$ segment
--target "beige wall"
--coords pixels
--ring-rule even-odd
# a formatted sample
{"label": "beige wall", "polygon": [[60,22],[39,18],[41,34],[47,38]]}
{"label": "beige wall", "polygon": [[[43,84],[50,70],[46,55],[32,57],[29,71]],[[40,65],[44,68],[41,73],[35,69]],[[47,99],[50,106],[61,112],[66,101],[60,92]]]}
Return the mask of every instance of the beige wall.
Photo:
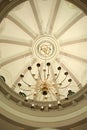
{"label": "beige wall", "polygon": [[59,129],[55,128],[57,129],[49,128],[37,128],[39,129],[28,127],[27,129],[22,127],[19,127],[10,123],[9,122],[2,119],[0,119],[0,130],[87,130],[87,123],[83,123],[82,125],[79,125],[75,127],[68,129],[70,128],[68,128],[63,129],[65,128],[61,129],[63,128]]}
{"label": "beige wall", "polygon": [[78,126],[73,128],[73,130],[87,130],[87,123],[86,123],[82,125],[80,125]]}

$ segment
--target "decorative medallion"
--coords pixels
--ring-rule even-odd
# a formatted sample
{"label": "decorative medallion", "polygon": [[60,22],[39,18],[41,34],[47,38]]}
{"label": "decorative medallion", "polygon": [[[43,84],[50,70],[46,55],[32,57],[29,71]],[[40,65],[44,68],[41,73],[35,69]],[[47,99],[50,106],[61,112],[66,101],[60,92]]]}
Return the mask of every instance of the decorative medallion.
{"label": "decorative medallion", "polygon": [[57,56],[58,56],[59,52],[59,46],[57,41],[54,37],[46,35],[44,35],[40,37],[35,40],[34,43],[33,52],[35,56],[36,57],[40,59],[43,59],[44,60],[46,56],[46,59],[51,59]]}

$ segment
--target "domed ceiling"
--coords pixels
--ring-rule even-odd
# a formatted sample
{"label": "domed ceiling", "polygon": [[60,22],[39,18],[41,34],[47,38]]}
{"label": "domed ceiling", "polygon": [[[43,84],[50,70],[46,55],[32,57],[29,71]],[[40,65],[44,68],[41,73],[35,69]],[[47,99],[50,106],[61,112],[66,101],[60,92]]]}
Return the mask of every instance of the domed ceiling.
{"label": "domed ceiling", "polygon": [[60,100],[67,97],[69,90],[73,93],[78,92],[87,82],[87,17],[82,10],[81,10],[74,5],[64,0],[28,0],[23,2],[11,10],[7,15],[2,21],[0,25],[0,75],[4,77],[8,86],[14,91],[21,95],[22,94],[28,99],[32,100],[41,101],[56,101],[60,102]]}

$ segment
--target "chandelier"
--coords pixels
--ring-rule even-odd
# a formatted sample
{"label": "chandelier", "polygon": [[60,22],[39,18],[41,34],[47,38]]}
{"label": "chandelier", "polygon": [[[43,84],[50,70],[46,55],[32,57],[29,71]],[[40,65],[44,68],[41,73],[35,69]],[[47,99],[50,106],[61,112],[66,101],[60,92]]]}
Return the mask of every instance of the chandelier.
{"label": "chandelier", "polygon": [[[42,45],[40,49],[41,53],[44,57],[44,65],[43,65],[40,63],[36,63],[35,67],[29,66],[27,68],[27,73],[23,74],[20,74],[20,82],[18,82],[19,91],[19,95],[24,97],[26,102],[28,102],[28,100],[31,104],[31,108],[36,108],[38,105],[41,110],[45,110],[43,109],[48,106],[48,108],[52,108],[53,103],[54,101],[56,105],[54,106],[61,105],[61,97],[68,99],[68,98],[61,94],[60,91],[62,89],[63,89],[67,88],[68,92],[67,96],[68,95],[71,95],[75,93],[70,90],[68,90],[68,88],[70,85],[72,81],[72,79],[67,75],[69,75],[68,72],[63,72],[63,77],[61,74],[62,68],[61,66],[57,66],[57,72],[55,73],[51,73],[51,66],[53,63],[47,61],[47,58],[48,56],[51,52],[52,51],[49,45]],[[27,76],[30,75],[29,78]],[[35,72],[33,70],[34,68]],[[27,80],[26,80],[27,78],[29,79]]]}

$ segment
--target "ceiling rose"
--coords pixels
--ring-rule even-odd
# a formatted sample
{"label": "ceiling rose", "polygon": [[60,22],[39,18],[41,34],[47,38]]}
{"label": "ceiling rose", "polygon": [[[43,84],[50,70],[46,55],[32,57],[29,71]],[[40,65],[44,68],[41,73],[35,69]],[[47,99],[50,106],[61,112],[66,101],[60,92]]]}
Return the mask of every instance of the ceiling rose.
{"label": "ceiling rose", "polygon": [[33,42],[34,46],[33,47],[33,52],[35,56],[36,57],[40,59],[43,59],[44,60],[46,56],[46,59],[51,59],[52,62],[52,59],[57,58],[59,54],[59,44],[55,38],[56,37],[53,37],[49,35],[45,34],[46,35],[43,35],[38,38]]}

